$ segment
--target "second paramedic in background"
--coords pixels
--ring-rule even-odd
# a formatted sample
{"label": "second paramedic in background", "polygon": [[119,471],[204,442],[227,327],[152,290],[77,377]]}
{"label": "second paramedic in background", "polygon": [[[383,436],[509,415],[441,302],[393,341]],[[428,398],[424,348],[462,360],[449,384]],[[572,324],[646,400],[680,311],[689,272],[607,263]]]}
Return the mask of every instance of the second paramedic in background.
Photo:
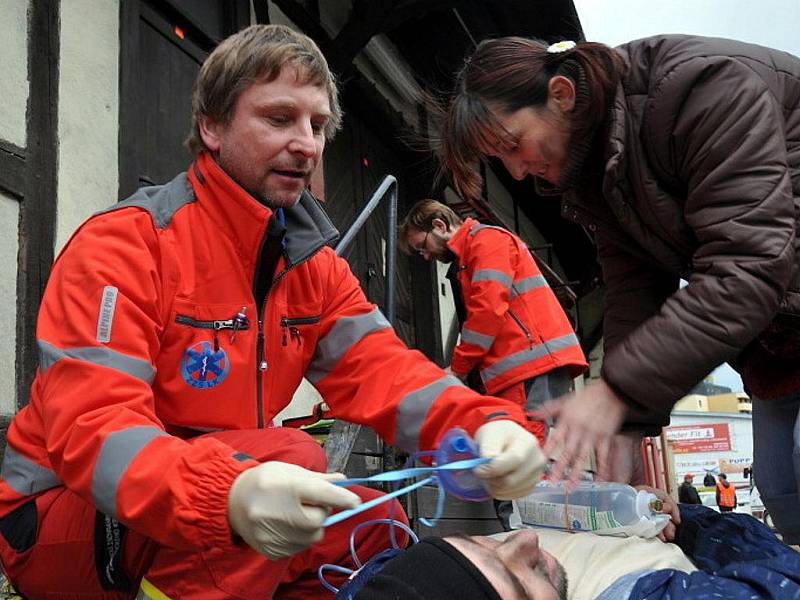
{"label": "second paramedic in background", "polygon": [[[489,394],[513,400],[532,413],[546,400],[558,397],[570,391],[573,379],[583,373],[588,366],[578,339],[566,314],[538,267],[529,249],[518,236],[501,227],[485,225],[472,218],[462,219],[446,204],[425,198],[411,208],[400,226],[399,242],[402,250],[409,254],[417,252],[427,261],[436,260],[450,265],[447,274],[452,287],[461,336],[454,350],[449,371],[475,388],[482,387]],[[530,423],[530,430],[544,443],[545,423],[537,420]]]}

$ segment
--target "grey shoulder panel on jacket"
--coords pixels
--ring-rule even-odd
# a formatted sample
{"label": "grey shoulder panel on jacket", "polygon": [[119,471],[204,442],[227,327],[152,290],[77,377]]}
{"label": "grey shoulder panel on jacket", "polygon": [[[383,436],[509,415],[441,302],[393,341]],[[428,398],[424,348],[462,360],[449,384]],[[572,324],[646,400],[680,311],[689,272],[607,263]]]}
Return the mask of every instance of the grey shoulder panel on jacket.
{"label": "grey shoulder panel on jacket", "polygon": [[286,254],[290,265],[299,264],[315,252],[322,246],[330,244],[338,239],[339,233],[318,201],[310,192],[304,191],[299,201],[293,206],[284,210],[288,234],[287,239]]}
{"label": "grey shoulder panel on jacket", "polygon": [[489,225],[480,223],[475,223],[471,228],[469,232],[470,236],[474,236],[480,231],[486,229],[492,229],[505,232],[506,233],[510,233],[508,230],[502,227],[493,225]]}
{"label": "grey shoulder panel on jacket", "polygon": [[163,185],[140,188],[130,197],[108,208],[95,213],[95,216],[128,207],[138,207],[148,211],[157,227],[161,229],[166,228],[175,213],[183,206],[196,200],[194,192],[185,173],[181,173],[168,183]]}

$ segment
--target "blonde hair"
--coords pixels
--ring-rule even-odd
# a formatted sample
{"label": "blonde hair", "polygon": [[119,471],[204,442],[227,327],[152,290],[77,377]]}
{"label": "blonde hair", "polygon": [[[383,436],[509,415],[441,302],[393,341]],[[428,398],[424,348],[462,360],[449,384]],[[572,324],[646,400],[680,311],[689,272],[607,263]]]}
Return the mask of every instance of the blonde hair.
{"label": "blonde hair", "polygon": [[408,244],[408,235],[413,231],[430,232],[433,228],[432,221],[437,218],[445,222],[449,229],[456,229],[464,222],[448,205],[432,199],[423,199],[414,204],[408,212],[398,227],[398,245],[402,252],[410,255],[417,251]]}
{"label": "blonde hair", "polygon": [[342,113],[336,83],[319,48],[311,38],[286,26],[258,24],[250,26],[227,38],[216,47],[203,64],[194,85],[192,99],[191,130],[185,142],[186,147],[196,156],[205,148],[198,129],[199,118],[208,118],[220,123],[229,123],[239,96],[251,84],[258,81],[270,82],[277,78],[285,66],[291,66],[297,69],[302,82],[319,86],[327,91],[332,116],[325,127],[326,138],[330,140],[341,126]]}

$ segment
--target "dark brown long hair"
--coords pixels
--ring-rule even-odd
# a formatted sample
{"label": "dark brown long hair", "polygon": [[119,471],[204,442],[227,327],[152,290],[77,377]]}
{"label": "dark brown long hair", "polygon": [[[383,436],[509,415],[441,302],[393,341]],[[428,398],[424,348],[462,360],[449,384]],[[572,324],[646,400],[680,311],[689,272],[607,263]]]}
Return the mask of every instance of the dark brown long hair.
{"label": "dark brown long hair", "polygon": [[482,179],[476,165],[485,155],[488,148],[509,147],[517,144],[486,105],[491,104],[505,113],[528,107],[540,107],[546,104],[548,96],[548,83],[553,76],[564,75],[572,80],[576,88],[576,104],[570,116],[570,144],[591,144],[592,133],[605,116],[619,80],[626,67],[622,56],[609,47],[599,43],[581,42],[571,49],[557,53],[548,53],[546,42],[520,37],[506,37],[482,41],[458,74],[454,91],[447,107],[441,114],[439,137],[433,141],[440,155],[443,173],[449,173],[459,194],[468,198],[479,198],[482,187]]}

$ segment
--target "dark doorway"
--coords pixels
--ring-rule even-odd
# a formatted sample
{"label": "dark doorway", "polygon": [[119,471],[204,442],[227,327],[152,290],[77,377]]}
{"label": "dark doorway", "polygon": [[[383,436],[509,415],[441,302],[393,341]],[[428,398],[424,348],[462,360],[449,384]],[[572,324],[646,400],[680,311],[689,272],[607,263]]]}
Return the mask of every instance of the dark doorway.
{"label": "dark doorway", "polygon": [[207,55],[220,40],[249,24],[249,2],[245,0],[206,0],[202,3],[179,0],[152,2],[145,0],[122,0],[120,18],[120,90],[119,197],[124,199],[141,186],[165,183],[184,170],[192,158],[182,144],[189,131],[192,87],[200,66]]}
{"label": "dark doorway", "polygon": [[[380,135],[363,116],[367,107],[345,106],[344,127],[325,151],[324,165],[326,196],[326,210],[342,234],[348,229],[386,175],[394,175],[399,183],[399,213],[400,219],[422,189],[429,189],[429,184],[420,186],[421,181],[412,175],[413,162],[418,159],[397,142],[395,135],[388,136]],[[344,255],[371,301],[384,308],[385,280],[385,255],[388,232],[387,210],[388,202],[384,202],[374,211]],[[395,328],[402,339],[410,346],[416,346],[414,315],[409,284],[410,272],[408,258],[401,254],[398,258],[397,291]]]}

